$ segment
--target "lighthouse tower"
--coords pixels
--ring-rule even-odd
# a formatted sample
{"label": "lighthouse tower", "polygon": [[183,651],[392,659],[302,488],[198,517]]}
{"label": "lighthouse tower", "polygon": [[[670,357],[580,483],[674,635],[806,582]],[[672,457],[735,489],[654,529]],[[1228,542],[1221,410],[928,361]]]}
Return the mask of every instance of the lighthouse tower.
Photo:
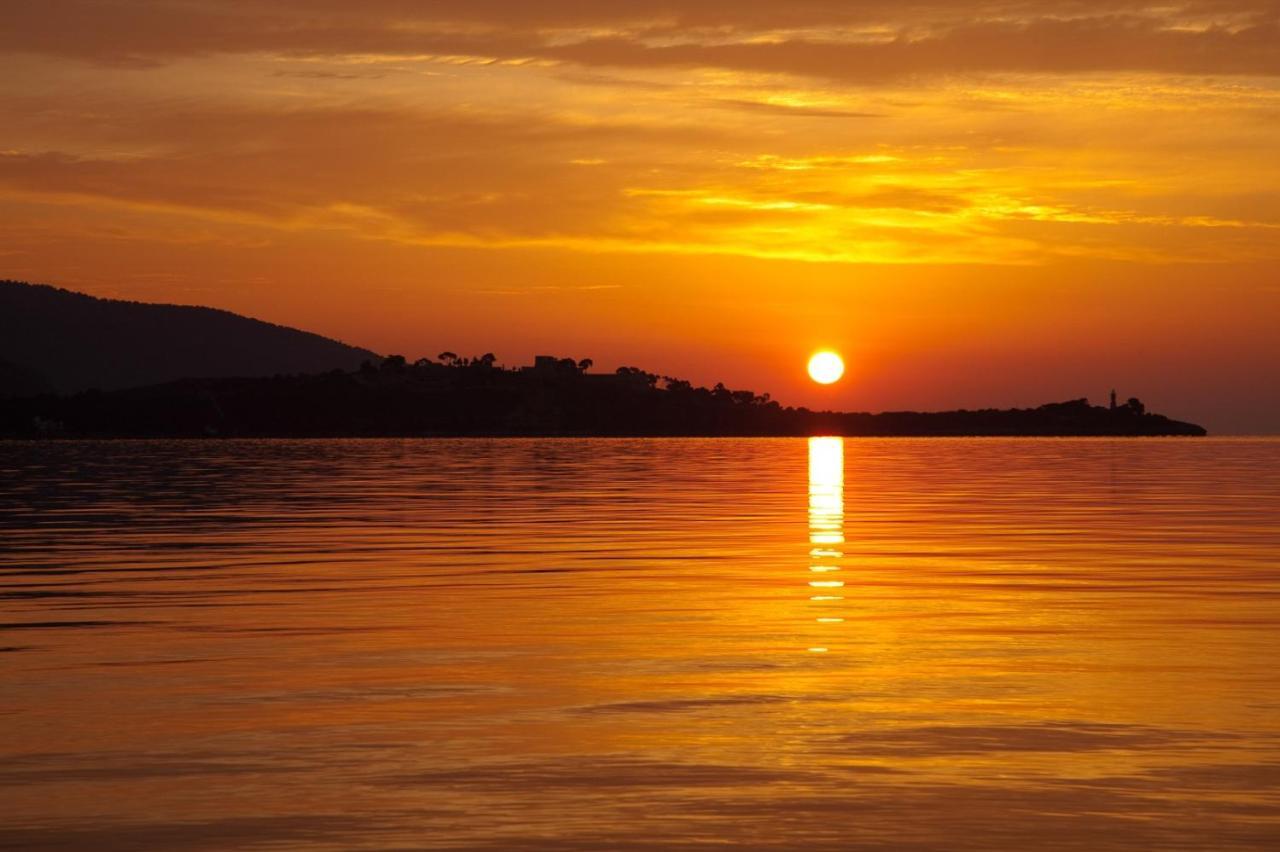
{"label": "lighthouse tower", "polygon": [[1117,397],[1116,392],[1113,388],[1110,394],[1110,408],[1113,412],[1117,407]]}

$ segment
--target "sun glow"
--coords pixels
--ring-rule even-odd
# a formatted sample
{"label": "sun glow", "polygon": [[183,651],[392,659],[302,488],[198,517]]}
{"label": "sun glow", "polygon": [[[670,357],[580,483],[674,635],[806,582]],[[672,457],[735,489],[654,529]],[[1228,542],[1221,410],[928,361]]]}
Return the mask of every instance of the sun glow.
{"label": "sun glow", "polygon": [[808,373],[813,380],[821,384],[830,384],[839,380],[845,372],[845,364],[838,354],[830,351],[823,351],[814,354],[808,362]]}

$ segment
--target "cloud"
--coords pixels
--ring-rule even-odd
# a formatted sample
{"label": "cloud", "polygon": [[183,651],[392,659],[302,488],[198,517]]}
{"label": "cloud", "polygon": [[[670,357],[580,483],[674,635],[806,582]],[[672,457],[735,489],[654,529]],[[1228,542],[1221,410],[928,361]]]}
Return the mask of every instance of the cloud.
{"label": "cloud", "polygon": [[[0,154],[0,186],[21,202],[148,216],[152,222],[129,227],[128,240],[209,240],[208,229],[179,226],[193,218],[212,228],[231,228],[227,244],[244,244],[274,233],[307,231],[411,246],[544,247],[597,252],[712,254],[844,263],[1026,263],[1052,256],[1087,255],[1147,260],[1163,257],[1274,257],[1275,204],[1256,192],[1239,202],[1194,199],[1172,207],[1188,190],[1175,185],[1154,196],[1133,159],[1123,160],[1128,181],[1103,180],[1116,165],[1044,166],[1041,158],[1053,159],[1054,130],[1025,148],[997,148],[969,136],[970,146],[947,145],[933,114],[935,146],[889,144],[813,151],[806,132],[760,137],[757,124],[691,126],[669,116],[666,124],[631,114],[591,119],[527,109],[502,116],[474,110],[355,106],[277,110],[214,103],[174,105],[164,112],[127,99],[109,106],[98,97],[69,95],[51,111],[24,97],[3,100],[13,137],[62,136],[78,143],[68,149],[25,147]],[[910,132],[915,124],[885,117],[869,124]],[[811,153],[763,153],[796,147],[797,137]],[[92,111],[111,120],[87,123],[80,117]]]}
{"label": "cloud", "polygon": [[551,2],[438,2],[427,7],[398,0],[378,0],[358,6],[322,0],[276,0],[247,6],[237,3],[92,2],[88,0],[9,0],[0,10],[0,50],[45,54],[110,63],[146,65],[182,56],[265,52],[293,55],[471,56],[500,60],[540,58],[589,67],[706,68],[813,76],[842,81],[877,81],[902,76],[1004,71],[1064,73],[1125,70],[1186,74],[1273,75],[1280,73],[1280,19],[1272,3],[1256,0],[1187,3],[1177,7],[1137,3],[1070,2],[904,3],[770,2],[596,3],[579,0]]}
{"label": "cloud", "polygon": [[1280,75],[1280,25],[1271,20],[1232,31],[1220,28],[1197,31],[1173,30],[1142,18],[1111,16],[1074,20],[1041,19],[1026,23],[989,22],[958,26],[942,34],[918,38],[898,36],[886,41],[854,42],[801,38],[770,42],[657,45],[626,37],[600,38],[540,49],[536,55],[587,65],[627,67],[699,67],[811,76],[848,82],[874,82],[915,75],[998,72],[1081,73],[1104,71],[1140,71],[1182,74]]}
{"label": "cloud", "polygon": [[884,113],[863,112],[826,107],[797,105],[767,101],[740,99],[723,99],[715,102],[717,106],[742,110],[767,113],[780,116],[865,119],[886,117]]}
{"label": "cloud", "polygon": [[[1246,70],[1271,67],[1276,21],[1256,6],[1203,3],[1158,11],[1137,5],[756,3],[612,4],[557,2],[530,4],[372,1],[359,7],[321,0],[190,4],[16,0],[0,9],[0,40],[24,55],[6,57],[9,83],[0,89],[7,130],[0,185],[25,204],[58,206],[65,221],[97,209],[102,233],[122,230],[112,215],[135,216],[128,239],[183,240],[190,218],[236,232],[226,239],[238,245],[290,230],[409,245],[552,246],[580,251],[701,253],[838,262],[1030,262],[1067,253],[1136,258],[1274,256],[1275,194],[1258,191],[1279,179],[1259,129],[1280,114],[1271,82],[1081,73],[1106,68]],[[66,58],[134,64],[105,69]]]}

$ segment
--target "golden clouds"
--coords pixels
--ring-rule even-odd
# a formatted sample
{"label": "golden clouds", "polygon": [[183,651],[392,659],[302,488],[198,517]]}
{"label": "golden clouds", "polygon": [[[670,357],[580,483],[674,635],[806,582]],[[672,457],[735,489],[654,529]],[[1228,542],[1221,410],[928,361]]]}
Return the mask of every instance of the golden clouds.
{"label": "golden clouds", "polygon": [[[190,3],[10,0],[0,5],[0,109],[6,133],[0,158],[0,249],[7,275],[76,284],[182,278],[200,293],[217,281],[271,281],[236,307],[295,323],[294,309],[315,311],[320,329],[379,348],[377,323],[351,331],[352,277],[385,279],[431,303],[452,291],[449,308],[487,350],[486,310],[469,314],[464,294],[546,293],[608,296],[621,321],[597,315],[571,328],[610,327],[608,340],[649,339],[648,329],[695,301],[707,314],[734,312],[735,327],[785,337],[841,313],[807,308],[795,279],[833,281],[823,304],[857,306],[871,299],[897,358],[917,347],[959,345],[933,317],[956,317],[963,299],[941,285],[962,276],[972,290],[996,275],[1022,275],[1028,289],[1062,286],[1062,263],[1124,263],[1118,279],[1150,286],[1169,267],[1196,264],[1280,264],[1280,166],[1273,150],[1280,119],[1280,19],[1266,0],[929,2],[718,0],[584,2],[259,0]],[[983,304],[992,335],[1014,321],[1006,288]],[[555,339],[554,317],[574,315],[559,302],[554,316],[519,315]],[[727,295],[708,283],[727,268],[741,289]],[[1256,317],[1261,296],[1251,290],[1239,313]],[[779,331],[750,311],[794,318]],[[410,323],[408,307],[382,321]]]}
{"label": "golden clouds", "polygon": [[[29,201],[72,201],[104,212],[123,205],[272,229],[314,228],[407,245],[538,246],[607,251],[727,254],[826,262],[1027,264],[1067,255],[1173,261],[1275,257],[1280,204],[1257,193],[1280,178],[1257,128],[1278,110],[1277,88],[1263,81],[1218,82],[1143,76],[1088,78],[1001,77],[854,91],[822,84],[776,86],[752,76],[633,74],[583,84],[544,67],[451,66],[445,73],[434,60],[404,60],[375,77],[339,73],[344,64],[258,58],[249,67],[226,59],[177,63],[162,78],[132,69],[92,73],[119,82],[110,95],[93,92],[87,70],[59,69],[67,88],[57,102],[10,93],[4,101],[13,148],[0,159],[0,182]],[[825,110],[762,117],[747,101]],[[276,81],[303,63],[311,76]],[[1215,116],[1212,124],[1188,124],[1203,115]],[[219,78],[242,85],[219,89]]]}
{"label": "golden clouds", "polygon": [[659,4],[637,0],[589,3],[572,0],[443,0],[424,5],[393,0],[368,0],[356,6],[324,0],[212,0],[199,4],[176,4],[157,0],[105,3],[90,0],[9,0],[0,10],[0,49],[134,65],[168,61],[177,57],[228,54],[435,56],[463,61],[544,60],[599,67],[708,68],[815,76],[843,80],[881,80],[902,75],[1002,71],[1079,73],[1098,70],[1206,74],[1274,74],[1280,71],[1275,7],[1266,0],[1195,0],[1177,5],[1101,0],[860,3],[826,0],[781,4],[768,0],[737,2],[697,0]]}

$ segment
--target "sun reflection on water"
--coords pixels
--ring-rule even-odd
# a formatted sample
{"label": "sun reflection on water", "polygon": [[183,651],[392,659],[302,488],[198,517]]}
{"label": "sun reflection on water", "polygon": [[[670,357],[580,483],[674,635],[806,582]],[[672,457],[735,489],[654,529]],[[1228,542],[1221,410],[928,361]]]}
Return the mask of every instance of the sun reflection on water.
{"label": "sun reflection on water", "polygon": [[[809,523],[810,561],[809,570],[825,576],[840,570],[839,560],[843,557],[844,531],[844,443],[841,437],[811,437],[808,444],[809,466]],[[810,589],[834,590],[844,588],[845,582],[834,579],[812,579],[807,582]],[[843,596],[834,594],[810,595],[810,601],[828,608],[843,600]],[[822,624],[840,623],[844,620],[824,610],[815,620]],[[820,647],[821,652],[829,652],[829,647]],[[810,646],[809,651],[820,650]]]}

